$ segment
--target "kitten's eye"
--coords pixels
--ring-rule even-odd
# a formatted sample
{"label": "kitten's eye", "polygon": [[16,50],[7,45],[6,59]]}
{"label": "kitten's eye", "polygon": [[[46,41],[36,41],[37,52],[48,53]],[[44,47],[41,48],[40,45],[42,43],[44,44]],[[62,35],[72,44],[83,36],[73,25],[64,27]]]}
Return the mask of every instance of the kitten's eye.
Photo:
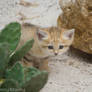
{"label": "kitten's eye", "polygon": [[63,49],[64,47],[65,46],[61,45],[60,44],[59,49]]}
{"label": "kitten's eye", "polygon": [[48,49],[53,49],[53,46],[50,45],[49,47],[48,45]]}

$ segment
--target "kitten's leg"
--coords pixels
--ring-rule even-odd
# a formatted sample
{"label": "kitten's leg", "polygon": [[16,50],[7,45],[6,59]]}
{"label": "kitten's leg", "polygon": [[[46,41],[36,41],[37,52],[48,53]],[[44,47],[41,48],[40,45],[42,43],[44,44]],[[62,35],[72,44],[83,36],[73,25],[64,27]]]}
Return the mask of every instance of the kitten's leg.
{"label": "kitten's leg", "polygon": [[39,65],[39,69],[41,70],[45,70],[49,72],[48,61],[48,59],[45,59],[41,61]]}
{"label": "kitten's leg", "polygon": [[23,58],[21,61],[21,64],[26,67],[32,67],[33,66],[33,62],[29,61],[27,61],[27,60]]}

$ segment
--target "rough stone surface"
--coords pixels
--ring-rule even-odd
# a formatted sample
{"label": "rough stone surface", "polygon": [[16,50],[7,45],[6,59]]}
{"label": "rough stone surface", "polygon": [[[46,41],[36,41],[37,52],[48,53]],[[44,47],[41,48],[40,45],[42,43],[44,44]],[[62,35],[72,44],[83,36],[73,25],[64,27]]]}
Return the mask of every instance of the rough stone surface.
{"label": "rough stone surface", "polygon": [[58,19],[58,25],[62,27],[63,26],[67,28],[75,28],[75,39],[73,43],[73,47],[74,47],[81,50],[82,51],[86,52],[87,53],[92,54],[92,0],[75,0],[75,2],[72,2],[72,1],[68,3],[64,3],[63,1],[65,0],[60,0],[60,5],[63,10],[63,15],[62,13]]}
{"label": "rough stone surface", "polygon": [[[91,56],[85,54],[78,51],[74,49],[71,49],[71,50],[64,54],[64,55],[56,57],[53,57],[49,63],[50,71],[49,79],[47,84],[45,86],[41,91],[42,92],[92,92],[92,60]],[[57,18],[61,12],[61,11],[58,4],[58,0],[25,0],[30,2],[39,4],[38,6],[32,7],[34,6],[28,7],[26,7],[19,5],[19,0],[0,0],[0,29],[1,29],[8,23],[13,21],[17,21],[21,22],[23,21],[20,21],[21,16],[17,14],[20,12],[29,18],[31,18],[23,22],[29,22],[37,25],[44,26],[56,26],[57,22],[56,23]]]}

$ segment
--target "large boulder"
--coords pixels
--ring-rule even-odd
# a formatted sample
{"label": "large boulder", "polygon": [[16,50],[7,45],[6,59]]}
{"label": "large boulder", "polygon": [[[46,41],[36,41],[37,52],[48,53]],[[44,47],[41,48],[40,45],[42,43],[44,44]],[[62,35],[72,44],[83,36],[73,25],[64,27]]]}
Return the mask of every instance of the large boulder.
{"label": "large boulder", "polygon": [[63,27],[71,29],[71,28],[75,28],[76,32],[75,30],[75,38],[73,44],[72,44],[74,48],[80,49],[80,50],[90,54],[92,54],[92,0],[74,0],[76,1],[71,0],[70,2],[64,2],[64,0],[60,0],[59,5],[60,3],[60,6],[63,11],[63,13],[59,16],[58,21],[58,25],[59,27]]}

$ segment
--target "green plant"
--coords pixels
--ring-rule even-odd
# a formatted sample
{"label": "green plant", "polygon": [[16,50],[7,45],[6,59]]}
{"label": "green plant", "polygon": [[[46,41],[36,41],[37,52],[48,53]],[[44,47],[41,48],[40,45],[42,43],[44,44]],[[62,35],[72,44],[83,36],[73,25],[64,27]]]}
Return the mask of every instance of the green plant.
{"label": "green plant", "polygon": [[[20,63],[19,61],[23,58],[26,53],[32,48],[34,41],[33,39],[26,42],[22,47],[17,50],[16,49],[18,44],[20,40],[21,32],[21,25],[19,23],[15,22],[8,24],[0,33],[0,82],[1,80],[0,85],[0,91],[3,92],[11,92],[9,91],[14,92],[17,90],[17,91],[21,92],[23,91],[22,89],[25,89],[25,92],[39,92],[39,91],[44,85],[47,82],[48,74],[46,71],[41,71],[33,67],[23,67]],[[20,89],[21,88],[21,91]]]}

